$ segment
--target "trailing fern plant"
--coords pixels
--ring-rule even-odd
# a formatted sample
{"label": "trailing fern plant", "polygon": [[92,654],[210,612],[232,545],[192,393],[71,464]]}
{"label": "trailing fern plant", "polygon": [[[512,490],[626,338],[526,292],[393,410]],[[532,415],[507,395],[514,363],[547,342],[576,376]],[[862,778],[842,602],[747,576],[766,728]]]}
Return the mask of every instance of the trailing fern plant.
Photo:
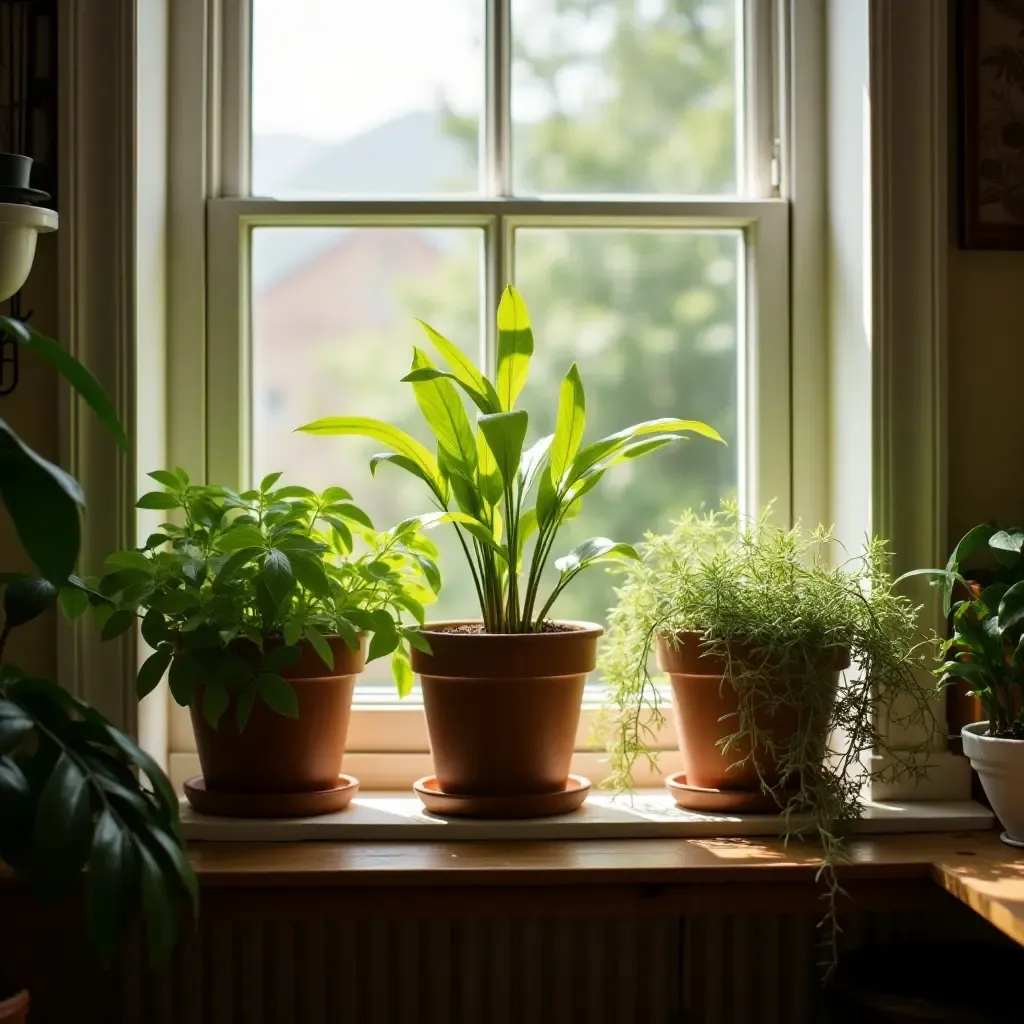
{"label": "trailing fern plant", "polygon": [[[829,555],[834,546],[829,530],[780,529],[770,523],[770,508],[748,521],[731,504],[724,504],[722,510],[701,516],[687,511],[665,535],[648,534],[640,548],[641,560],[625,567],[599,665],[609,685],[609,705],[604,722],[613,771],[607,784],[621,791],[632,786],[632,771],[638,760],[657,761],[649,742],[665,720],[659,686],[648,669],[657,636],[671,637],[683,630],[701,633],[703,652],[726,661],[726,681],[738,694],[739,713],[722,741],[724,750],[748,750],[764,790],[777,798],[783,837],[816,836],[824,851],[820,874],[828,901],[829,941],[834,953],[836,896],[841,892],[836,869],[863,809],[864,787],[870,780],[919,774],[934,726],[927,690],[918,679],[926,643],[918,641],[914,603],[894,592],[888,552],[882,540],[870,540],[864,553],[835,565]],[[795,709],[800,724],[792,741],[781,747],[756,723],[784,708]],[[885,722],[893,720],[918,730],[920,745],[910,752],[891,749]],[[823,651],[848,650],[853,663],[837,684]]]}

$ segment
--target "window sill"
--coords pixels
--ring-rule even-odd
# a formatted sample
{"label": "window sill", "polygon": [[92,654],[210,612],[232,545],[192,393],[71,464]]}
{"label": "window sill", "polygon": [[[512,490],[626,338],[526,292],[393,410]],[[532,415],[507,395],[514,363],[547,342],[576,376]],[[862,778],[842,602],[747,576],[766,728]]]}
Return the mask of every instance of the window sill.
{"label": "window sill", "polygon": [[[441,818],[427,813],[413,794],[373,792],[360,794],[346,811],[310,818],[276,819],[239,819],[199,815],[182,800],[182,826],[184,838],[191,841],[243,842],[334,841],[363,842],[399,842],[686,838],[697,839],[779,835],[778,815],[715,815],[681,810],[664,791],[640,790],[632,798],[604,793],[592,794],[579,812],[558,817],[501,821]],[[896,801],[868,803],[858,831],[864,835],[990,830],[994,819],[990,811],[975,802]]]}

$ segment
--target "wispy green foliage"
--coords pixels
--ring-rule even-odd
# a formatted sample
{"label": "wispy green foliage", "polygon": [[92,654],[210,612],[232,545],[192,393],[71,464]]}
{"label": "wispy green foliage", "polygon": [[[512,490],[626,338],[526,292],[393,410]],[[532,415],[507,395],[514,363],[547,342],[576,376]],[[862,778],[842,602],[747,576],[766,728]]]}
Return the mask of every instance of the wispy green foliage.
{"label": "wispy green foliage", "polygon": [[[631,772],[638,758],[657,759],[648,742],[665,720],[658,687],[648,671],[655,638],[690,630],[703,634],[703,650],[727,662],[727,682],[738,694],[739,714],[722,741],[723,750],[747,749],[765,790],[779,803],[783,835],[816,835],[824,850],[821,878],[826,885],[833,929],[835,897],[841,891],[835,870],[862,810],[864,787],[870,780],[920,774],[935,725],[929,701],[935,690],[921,682],[926,642],[917,633],[917,607],[894,591],[885,542],[871,539],[863,554],[834,565],[831,555],[836,548],[828,530],[781,529],[770,524],[770,508],[748,521],[731,504],[701,517],[688,511],[662,536],[648,535],[641,549],[642,560],[628,565],[599,662],[611,691],[605,724],[613,768],[609,784],[619,789],[631,786]],[[798,711],[799,728],[789,745],[779,745],[758,723],[786,708]],[[891,720],[921,738],[912,751],[892,749],[887,736]],[[828,653],[848,651],[853,663],[836,684]]]}

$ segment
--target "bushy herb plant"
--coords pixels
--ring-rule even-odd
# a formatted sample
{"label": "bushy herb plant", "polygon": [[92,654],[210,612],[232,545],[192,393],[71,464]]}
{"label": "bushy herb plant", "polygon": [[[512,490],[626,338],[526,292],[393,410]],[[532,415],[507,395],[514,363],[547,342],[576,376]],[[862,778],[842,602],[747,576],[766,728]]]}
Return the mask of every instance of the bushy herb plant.
{"label": "bushy herb plant", "polygon": [[[583,498],[613,466],[679,441],[692,432],[721,442],[715,430],[700,421],[667,418],[643,422],[584,446],[585,396],[578,368],[573,363],[561,384],[555,431],[523,451],[529,420],[528,412],[514,407],[527,378],[535,341],[526,304],[513,287],[507,287],[497,310],[498,347],[496,376],[492,383],[459,348],[426,324],[421,326],[446,366],[439,369],[419,347],[414,349],[411,372],[405,377],[437,442],[437,457],[410,435],[382,421],[350,416],[323,418],[298,429],[316,435],[364,435],[387,445],[391,451],[372,457],[371,470],[389,462],[424,482],[438,511],[418,517],[424,528],[453,523],[470,566],[486,633],[527,633],[541,630],[560,592],[584,569],[598,562],[632,560],[638,556],[633,545],[601,537],[589,538],[554,563],[561,574],[549,596],[540,595],[541,580],[561,525],[579,513]],[[456,385],[466,394],[478,412],[475,430]],[[530,539],[533,543],[524,579],[522,569]]]}
{"label": "bushy herb plant", "polygon": [[[414,521],[380,534],[344,488],[332,486],[320,494],[299,485],[276,487],[281,473],[269,474],[256,488],[239,493],[220,486],[194,485],[181,469],[150,473],[165,489],[142,495],[139,508],[168,510],[181,520],[165,523],[138,549],[116,552],[107,559],[108,573],[91,583],[104,640],[119,635],[140,620],[143,637],[154,650],[138,672],[138,694],[145,697],[168,672],[171,693],[180,706],[192,705],[202,684],[204,718],[215,728],[235,695],[237,728],[244,729],[257,696],[276,712],[294,717],[299,713],[294,689],[281,673],[298,661],[301,641],[309,642],[329,669],[335,667],[327,636],[340,636],[355,651],[363,632],[370,633],[368,660],[392,654],[392,669],[401,696],[413,685],[407,645],[426,647],[426,639],[402,623],[403,614],[422,624],[425,604],[433,601],[441,585],[434,544],[420,534]],[[270,637],[281,637],[283,644],[263,645]]]}
{"label": "bushy herb plant", "polygon": [[[164,959],[175,942],[181,901],[197,902],[197,882],[180,843],[177,796],[162,770],[142,749],[95,710],[49,679],[30,677],[7,659],[7,643],[13,631],[53,608],[59,599],[74,616],[89,602],[73,572],[79,553],[84,496],[75,479],[27,446],[7,424],[0,420],[0,497],[23,547],[39,574],[2,573],[4,622],[0,635],[0,859],[32,880],[43,897],[58,897],[84,882],[88,927],[95,951],[103,961],[114,956],[131,922],[144,915],[151,960]],[[55,341],[8,317],[0,317],[0,331],[10,340],[37,353],[66,378],[126,451],[129,445],[115,411],[97,381]]]}
{"label": "bushy herb plant", "polygon": [[[609,710],[605,720],[613,769],[609,784],[619,789],[631,787],[631,772],[638,758],[656,760],[649,741],[665,721],[659,687],[648,671],[655,638],[694,630],[703,636],[702,650],[726,661],[726,681],[738,694],[739,711],[722,741],[723,750],[747,749],[765,789],[778,800],[785,837],[815,833],[823,848],[823,872],[832,911],[839,888],[835,869],[862,809],[864,785],[874,778],[920,773],[934,725],[927,688],[919,680],[926,646],[916,630],[917,607],[894,591],[888,552],[882,540],[870,540],[864,553],[835,564],[830,556],[835,546],[828,530],[783,529],[770,524],[770,508],[749,521],[730,504],[703,516],[687,511],[665,535],[649,534],[641,547],[641,560],[626,566],[599,663],[610,688]],[[758,723],[788,707],[798,712],[798,730],[790,743],[780,746]],[[887,719],[916,728],[922,739],[917,750],[894,752],[888,743]],[[848,651],[853,662],[837,684],[828,653]],[[767,781],[778,770],[778,782]]]}

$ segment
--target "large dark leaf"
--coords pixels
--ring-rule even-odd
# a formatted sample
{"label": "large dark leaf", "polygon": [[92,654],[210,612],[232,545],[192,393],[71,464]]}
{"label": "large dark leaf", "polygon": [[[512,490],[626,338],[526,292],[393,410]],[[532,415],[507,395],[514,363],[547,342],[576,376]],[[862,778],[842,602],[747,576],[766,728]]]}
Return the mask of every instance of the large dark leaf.
{"label": "large dark leaf", "polygon": [[178,797],[168,778],[152,757],[136,745],[130,738],[110,724],[97,713],[92,712],[102,724],[110,742],[133,764],[140,768],[148,779],[163,813],[163,817],[173,830],[177,830],[178,816]]}
{"label": "large dark leaf", "polygon": [[112,435],[124,451],[130,451],[130,442],[117,416],[117,412],[97,380],[69,353],[56,341],[36,331],[28,325],[11,317],[1,316],[0,328],[16,341],[41,356],[63,376],[94,411],[103,425]]}
{"label": "large dark leaf", "polygon": [[134,915],[137,899],[138,862],[130,833],[108,808],[100,814],[93,834],[86,881],[86,907],[91,939],[102,962],[108,963],[118,950],[127,924]]}
{"label": "large dark leaf", "polygon": [[16,868],[25,867],[30,860],[32,812],[31,790],[30,784],[19,766],[13,758],[0,755],[0,851],[0,861],[4,861]]}
{"label": "large dark leaf", "polygon": [[156,965],[165,960],[173,948],[177,935],[178,911],[174,885],[170,884],[161,865],[141,837],[136,837],[135,843],[140,863],[142,907],[144,912],[150,964]]}
{"label": "large dark leaf", "polygon": [[40,878],[46,888],[59,889],[73,879],[88,857],[92,838],[92,806],[87,778],[73,758],[66,752],[59,757],[39,798],[35,814],[33,847]]}
{"label": "large dark leaf", "polygon": [[18,705],[10,701],[0,700],[0,755],[8,753],[16,749],[27,735],[32,732],[34,725],[32,718]]}
{"label": "large dark leaf", "polygon": [[10,629],[29,622],[54,606],[57,599],[57,589],[50,581],[37,577],[14,580],[7,585],[4,594],[4,603],[5,625]]}
{"label": "large dark leaf", "polygon": [[74,568],[80,545],[80,508],[84,506],[84,497],[76,481],[63,470],[44,459],[29,448],[4,421],[0,420],[0,492],[24,549],[43,576],[57,584],[64,583]]}

